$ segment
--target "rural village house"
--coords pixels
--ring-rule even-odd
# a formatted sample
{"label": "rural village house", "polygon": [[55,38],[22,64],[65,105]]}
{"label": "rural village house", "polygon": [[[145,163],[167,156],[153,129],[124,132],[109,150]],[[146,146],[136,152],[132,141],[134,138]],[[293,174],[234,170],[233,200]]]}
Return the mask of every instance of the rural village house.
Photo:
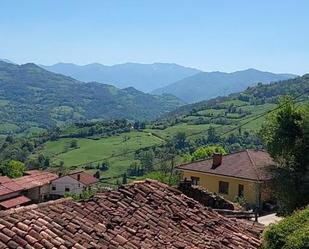
{"label": "rural village house", "polygon": [[7,209],[18,206],[27,204],[31,202],[35,203],[44,201],[49,198],[49,190],[50,182],[58,177],[57,175],[52,173],[43,171],[35,170],[26,171],[24,176],[14,179],[4,176],[0,176],[0,209]]}
{"label": "rural village house", "polygon": [[183,249],[188,248],[192,249],[199,248],[243,248],[250,249],[257,248],[261,245],[260,234],[263,228],[258,224],[249,221],[227,218],[183,194],[178,190],[153,180],[146,180],[123,186],[117,190],[100,193],[87,200],[77,202],[67,198],[18,208],[0,212],[0,248],[76,248],[80,249],[93,248],[168,248]]}
{"label": "rural village house", "polygon": [[50,193],[53,198],[62,197],[67,193],[76,194],[80,194],[84,189],[91,188],[92,185],[98,182],[98,179],[91,175],[90,175],[83,171],[77,171],[79,172],[72,173],[58,178],[52,181],[50,188]]}
{"label": "rural village house", "polygon": [[271,179],[270,168],[274,163],[269,154],[263,151],[253,150],[247,150],[223,156],[220,154],[214,154],[212,159],[205,160],[181,165],[176,168],[181,171],[183,180],[191,180],[192,184],[201,186],[207,189],[211,192],[216,193],[231,201],[235,201],[236,197],[244,197],[247,202],[253,206],[262,207],[263,202],[269,201],[271,197],[271,190],[269,184]]}

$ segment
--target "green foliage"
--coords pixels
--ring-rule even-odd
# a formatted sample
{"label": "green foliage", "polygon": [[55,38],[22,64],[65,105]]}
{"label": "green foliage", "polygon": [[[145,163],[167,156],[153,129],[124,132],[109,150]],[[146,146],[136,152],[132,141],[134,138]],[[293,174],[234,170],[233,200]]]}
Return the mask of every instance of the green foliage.
{"label": "green foliage", "polygon": [[206,146],[198,148],[192,155],[192,161],[196,161],[197,160],[209,158],[215,153],[222,153],[223,155],[228,154],[222,146],[211,145],[213,146]]}
{"label": "green foliage", "polygon": [[23,163],[19,161],[12,160],[8,160],[4,162],[0,165],[0,170],[1,174],[7,176],[11,178],[15,178],[23,176],[24,173],[26,169],[24,163]]}
{"label": "green foliage", "polygon": [[94,175],[95,178],[100,179],[100,171],[98,169]]}
{"label": "green foliage", "polygon": [[211,126],[208,130],[208,135],[207,142],[211,144],[214,144],[219,142],[220,140],[219,136],[217,135],[215,130],[214,127]]}
{"label": "green foliage", "polygon": [[261,131],[262,139],[268,152],[274,159],[277,164],[273,171],[274,175],[275,191],[280,209],[281,212],[285,214],[291,212],[297,208],[308,204],[309,200],[309,181],[307,177],[309,173],[309,114],[308,116],[309,106],[307,106],[302,109],[298,109],[290,98],[284,98],[280,103],[281,108],[269,116]]}
{"label": "green foliage", "polygon": [[125,173],[124,172],[122,180],[122,184],[127,184],[128,183],[127,174]]}
{"label": "green foliage", "polygon": [[162,182],[171,186],[177,186],[180,180],[180,176],[177,172],[173,172],[173,174],[172,175],[168,174],[167,175],[161,172],[149,172],[151,173],[147,173],[143,178],[147,178],[156,180]]}
{"label": "green foliage", "polygon": [[309,206],[306,209],[296,212],[289,217],[285,218],[277,224],[271,225],[264,231],[263,238],[264,239],[263,246],[264,249],[309,249]]}
{"label": "green foliage", "polygon": [[81,193],[79,194],[71,193],[67,193],[66,192],[65,197],[70,197],[77,201],[81,200],[85,200],[90,198],[95,195],[96,192],[92,189],[86,188],[88,189],[83,189]]}
{"label": "green foliage", "polygon": [[154,158],[154,154],[152,150],[148,150],[146,151],[142,151],[142,152],[139,156],[142,168],[146,171],[144,172],[149,172],[153,170]]}
{"label": "green foliage", "polygon": [[174,139],[175,149],[179,150],[183,150],[188,144],[187,137],[186,139],[186,134],[183,132],[179,132],[175,135]]}
{"label": "green foliage", "polygon": [[101,171],[107,171],[108,170],[110,166],[110,162],[108,160],[104,160],[100,165],[100,162],[97,166],[97,170],[98,169]]}
{"label": "green foliage", "polygon": [[237,203],[241,206],[244,207],[246,207],[247,203],[247,201],[245,197],[243,196],[236,196],[235,201]]}
{"label": "green foliage", "polygon": [[131,176],[142,176],[144,173],[144,168],[142,166],[140,161],[138,160],[136,160],[132,162],[127,170],[128,175]]}
{"label": "green foliage", "polygon": [[78,146],[78,140],[76,139],[74,139],[70,141],[70,147],[76,149]]}

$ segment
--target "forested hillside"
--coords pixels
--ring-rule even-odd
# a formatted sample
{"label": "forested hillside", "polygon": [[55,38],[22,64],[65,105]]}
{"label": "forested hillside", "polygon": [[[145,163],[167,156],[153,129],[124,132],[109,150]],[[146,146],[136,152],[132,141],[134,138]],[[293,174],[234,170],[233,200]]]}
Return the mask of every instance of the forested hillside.
{"label": "forested hillside", "polygon": [[0,61],[0,134],[39,131],[70,122],[77,122],[98,119],[102,119],[125,118],[130,120],[141,119],[153,119],[179,106],[183,103],[172,95],[156,96],[142,93],[133,88],[119,89],[110,85],[98,83],[84,83],[69,77],[49,72],[34,64],[16,65]]}
{"label": "forested hillside", "polygon": [[234,100],[238,102],[243,102],[244,105],[249,106],[262,106],[265,104],[274,104],[278,102],[278,98],[283,95],[287,95],[296,96],[300,94],[305,94],[301,97],[305,99],[308,95],[309,83],[309,74],[306,74],[301,77],[297,77],[293,79],[290,79],[269,84],[258,84],[257,86],[249,87],[244,91],[239,93],[234,93],[228,96],[224,97],[220,97],[209,100],[207,100],[192,104],[182,106],[171,112],[166,115],[163,119],[170,119],[174,118],[178,116],[188,115],[192,112],[203,110],[212,109],[221,104],[227,103]]}
{"label": "forested hillside", "polygon": [[231,73],[217,72],[203,72],[180,80],[174,83],[162,88],[153,91],[153,93],[158,94],[167,93],[172,94],[187,102],[187,103],[191,103],[206,100],[220,96],[225,96],[232,93],[239,92],[244,90],[248,87],[256,85],[258,83],[268,83],[287,79],[296,77],[295,75],[287,74],[278,74],[267,72],[263,72],[258,70],[252,69],[246,69],[248,70],[239,71]]}

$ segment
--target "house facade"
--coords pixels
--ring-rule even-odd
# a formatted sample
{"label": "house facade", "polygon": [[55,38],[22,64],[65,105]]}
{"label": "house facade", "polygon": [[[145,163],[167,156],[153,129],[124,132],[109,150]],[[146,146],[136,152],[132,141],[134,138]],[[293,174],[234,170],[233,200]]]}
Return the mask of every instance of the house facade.
{"label": "house facade", "polygon": [[237,197],[242,197],[247,203],[257,207],[262,207],[263,203],[271,199],[271,192],[270,183],[271,179],[270,168],[274,163],[269,154],[263,151],[251,150],[247,150],[224,156],[221,154],[214,154],[212,159],[205,160],[181,165],[177,167],[182,174],[182,179],[191,181],[193,185],[199,185],[214,193],[218,194],[231,201],[235,201]]}
{"label": "house facade", "polygon": [[0,209],[7,209],[24,205],[31,203],[38,203],[49,199],[49,186],[50,182],[58,177],[57,175],[49,172],[36,170],[31,170],[25,172],[24,176],[18,178],[12,179],[8,177],[4,176],[0,176]]}
{"label": "house facade", "polygon": [[50,186],[50,194],[54,197],[61,197],[68,193],[73,194],[80,194],[84,189],[91,188],[92,185],[98,182],[98,179],[82,171],[78,172],[76,172],[59,178],[53,181],[52,182]]}

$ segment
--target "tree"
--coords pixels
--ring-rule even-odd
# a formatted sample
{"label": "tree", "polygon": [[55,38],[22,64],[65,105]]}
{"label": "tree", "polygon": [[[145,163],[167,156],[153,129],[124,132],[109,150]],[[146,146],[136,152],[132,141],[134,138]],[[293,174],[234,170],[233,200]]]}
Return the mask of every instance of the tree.
{"label": "tree", "polygon": [[208,130],[208,137],[207,142],[210,144],[214,144],[219,142],[220,141],[220,137],[216,134],[215,129],[214,127],[210,127]]}
{"label": "tree", "polygon": [[136,160],[132,162],[129,167],[127,171],[128,175],[131,176],[140,176],[141,170],[140,172],[141,164],[139,160]]}
{"label": "tree", "polygon": [[175,147],[177,150],[181,150],[187,147],[188,143],[187,141],[186,134],[183,132],[178,132],[175,137],[174,139],[175,141]]}
{"label": "tree", "polygon": [[146,127],[146,123],[145,122],[141,122],[140,125],[139,129],[140,128],[141,129],[145,129]]}
{"label": "tree", "polygon": [[78,147],[78,143],[77,139],[74,139],[70,141],[70,147],[76,149]]}
{"label": "tree", "polygon": [[141,162],[142,168],[147,172],[149,172],[153,170],[154,155],[153,150],[148,150],[143,152],[142,151],[140,160]]}
{"label": "tree", "polygon": [[280,108],[268,116],[267,119],[260,132],[262,140],[267,150],[274,160],[276,164],[273,170],[275,192],[281,212],[285,214],[290,213],[297,208],[308,204],[309,200],[309,126],[309,105],[299,110],[295,105],[295,104],[291,98],[285,98],[280,100],[279,104]]}
{"label": "tree", "polygon": [[282,220],[277,224],[269,226],[266,228],[263,234],[263,248],[266,249],[303,249],[308,248],[309,242],[309,207],[305,208],[307,209],[300,210],[294,213],[290,216]]}
{"label": "tree", "polygon": [[8,135],[5,140],[7,143],[13,143],[14,140],[12,135]]}
{"label": "tree", "polygon": [[124,172],[122,180],[122,184],[127,184],[128,183],[127,178],[127,174],[125,173]]}
{"label": "tree", "polygon": [[95,178],[100,179],[100,171],[98,169],[94,175]]}
{"label": "tree", "polygon": [[1,166],[0,170],[3,175],[13,178],[22,177],[26,169],[25,165],[22,162],[14,160],[7,160],[9,161],[5,161]]}
{"label": "tree", "polygon": [[48,168],[50,164],[50,159],[47,155],[47,157],[45,157],[45,160],[43,165],[44,169]]}
{"label": "tree", "polygon": [[212,145],[214,146],[206,146],[198,148],[192,155],[192,161],[209,158],[215,153],[219,153],[226,154],[226,152],[224,148],[220,146]]}
{"label": "tree", "polygon": [[110,165],[109,161],[105,160],[101,163],[101,167],[100,165],[99,168],[101,171],[107,171],[108,170]]}
{"label": "tree", "polygon": [[64,161],[60,161],[59,166],[59,171],[60,175],[64,175],[65,168],[64,167]]}
{"label": "tree", "polygon": [[134,122],[133,127],[134,129],[138,130],[140,126],[140,125],[139,121],[135,121],[137,122]]}

